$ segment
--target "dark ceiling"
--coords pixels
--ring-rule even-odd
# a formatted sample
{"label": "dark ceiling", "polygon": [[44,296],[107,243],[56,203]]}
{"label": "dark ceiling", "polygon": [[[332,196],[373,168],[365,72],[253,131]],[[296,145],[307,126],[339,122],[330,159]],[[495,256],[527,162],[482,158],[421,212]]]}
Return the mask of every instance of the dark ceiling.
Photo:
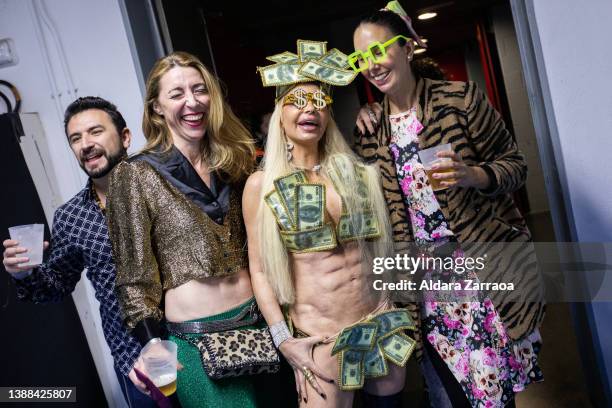
{"label": "dark ceiling", "polygon": [[[358,21],[360,17],[368,14],[373,10],[384,7],[387,1],[365,0],[322,0],[300,1],[277,0],[254,2],[215,2],[199,1],[207,19],[221,18],[226,22],[231,21],[232,29],[237,31],[242,46],[266,49],[269,43],[277,44],[285,32],[295,40],[297,32],[305,38],[320,38],[328,29],[329,21],[350,20]],[[412,0],[400,2],[412,18],[415,29],[422,37],[426,37],[432,50],[441,50],[463,43],[467,40],[474,38],[474,20],[485,15],[488,8],[499,3],[507,3],[507,0]],[[416,18],[422,11],[436,11],[439,15],[431,20],[421,21]]]}
{"label": "dark ceiling", "polygon": [[[174,49],[189,51],[200,57],[206,65],[214,69],[227,85],[228,97],[233,106],[243,117],[267,109],[259,102],[273,100],[273,90],[262,87],[255,67],[269,64],[265,57],[282,51],[295,49],[296,39],[328,40],[330,48],[335,47],[347,53],[353,51],[352,32],[361,18],[386,5],[386,0],[279,0],[240,2],[196,0],[162,0],[165,17]],[[487,18],[489,8],[500,3],[508,5],[508,0],[401,0],[400,2],[412,18],[415,31],[428,40],[428,52],[422,55],[440,60],[447,54],[460,54],[467,44],[475,44],[476,22]],[[421,11],[436,11],[439,15],[432,20],[421,21],[416,18]]]}

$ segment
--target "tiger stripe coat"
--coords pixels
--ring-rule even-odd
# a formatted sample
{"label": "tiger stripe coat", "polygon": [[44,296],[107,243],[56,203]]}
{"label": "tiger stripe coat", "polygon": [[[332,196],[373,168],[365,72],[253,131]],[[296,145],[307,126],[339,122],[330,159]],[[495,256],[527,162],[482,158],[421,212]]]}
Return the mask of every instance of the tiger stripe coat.
{"label": "tiger stripe coat", "polygon": [[[478,274],[481,281],[504,282],[510,274],[513,281],[519,280],[518,293],[522,298],[492,298],[510,338],[516,340],[523,338],[539,327],[544,315],[545,306],[541,295],[542,289],[530,232],[511,195],[524,184],[527,173],[526,163],[512,134],[507,130],[501,117],[474,82],[451,82],[420,78],[417,82],[417,117],[424,127],[419,134],[419,148],[424,149],[449,142],[466,164],[482,166],[492,182],[486,190],[471,188],[454,188],[434,192],[450,228],[462,245],[469,243],[487,251],[488,259],[493,260],[487,269],[487,277]],[[399,248],[414,240],[410,222],[396,175],[395,163],[389,147],[390,136],[389,103],[385,96],[380,124],[376,134],[358,135],[356,151],[366,162],[378,165],[393,231],[394,241]],[[408,307],[417,325],[416,339],[420,342],[420,312],[418,303],[409,303]],[[506,245],[490,243],[512,243],[509,250]],[[422,346],[416,356],[421,356]]]}

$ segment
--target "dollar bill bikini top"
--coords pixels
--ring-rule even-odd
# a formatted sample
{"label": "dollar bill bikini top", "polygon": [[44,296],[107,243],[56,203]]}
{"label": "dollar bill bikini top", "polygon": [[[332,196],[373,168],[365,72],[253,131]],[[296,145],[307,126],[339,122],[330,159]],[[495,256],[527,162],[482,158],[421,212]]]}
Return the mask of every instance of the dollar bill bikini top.
{"label": "dollar bill bikini top", "polygon": [[[363,210],[355,214],[347,214],[344,198],[342,202],[342,214],[338,223],[335,228],[332,221],[326,220],[326,186],[318,183],[309,183],[304,171],[300,170],[279,178],[274,181],[275,188],[265,196],[265,202],[272,211],[280,228],[280,235],[288,251],[294,253],[301,253],[331,250],[337,246],[339,241],[341,244],[360,239],[368,239],[380,237],[381,233],[377,220],[372,211],[365,179],[366,175],[364,167],[356,164],[355,169],[359,206]],[[328,172],[332,181],[337,180],[339,170],[339,166],[331,166]]]}

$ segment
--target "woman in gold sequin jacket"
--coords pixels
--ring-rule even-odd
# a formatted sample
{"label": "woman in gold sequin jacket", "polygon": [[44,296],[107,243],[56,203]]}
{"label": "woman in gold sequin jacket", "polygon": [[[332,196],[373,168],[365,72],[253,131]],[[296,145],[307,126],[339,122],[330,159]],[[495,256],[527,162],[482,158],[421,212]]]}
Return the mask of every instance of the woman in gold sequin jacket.
{"label": "woman in gold sequin jacket", "polygon": [[[147,143],[141,153],[118,165],[111,178],[108,212],[109,227],[117,269],[116,289],[126,323],[143,345],[160,336],[163,318],[170,333],[170,339],[178,344],[178,359],[185,368],[178,373],[177,393],[183,407],[200,406],[256,406],[253,377],[239,377],[212,381],[204,372],[196,344],[199,334],[185,329],[185,322],[195,323],[190,326],[213,330],[217,324],[245,314],[248,320],[249,311],[256,310],[247,266],[246,239],[241,216],[241,186],[253,167],[254,152],[250,135],[224,100],[217,80],[196,57],[186,53],[176,52],[157,61],[147,81],[143,123],[143,130]],[[261,321],[253,326],[265,324]]]}

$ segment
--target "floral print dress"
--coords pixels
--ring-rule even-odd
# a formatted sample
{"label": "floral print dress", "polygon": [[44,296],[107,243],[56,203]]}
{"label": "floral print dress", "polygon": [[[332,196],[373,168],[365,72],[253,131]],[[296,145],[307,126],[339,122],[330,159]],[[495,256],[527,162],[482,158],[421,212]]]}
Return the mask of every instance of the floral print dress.
{"label": "floral print dress", "polygon": [[[464,299],[460,302],[441,302],[426,292],[424,296],[423,327],[428,341],[438,353],[462,387],[472,407],[503,407],[514,398],[514,393],[522,391],[529,383],[543,380],[543,374],[537,363],[537,355],[542,340],[537,330],[522,341],[513,341],[507,336],[499,315],[490,299]],[[390,149],[395,161],[398,180],[411,223],[416,244],[422,246],[457,242],[440,208],[418,156],[418,134],[423,128],[416,115],[416,107],[406,112],[389,116],[391,128]],[[455,251],[454,256],[462,256],[461,249]]]}

